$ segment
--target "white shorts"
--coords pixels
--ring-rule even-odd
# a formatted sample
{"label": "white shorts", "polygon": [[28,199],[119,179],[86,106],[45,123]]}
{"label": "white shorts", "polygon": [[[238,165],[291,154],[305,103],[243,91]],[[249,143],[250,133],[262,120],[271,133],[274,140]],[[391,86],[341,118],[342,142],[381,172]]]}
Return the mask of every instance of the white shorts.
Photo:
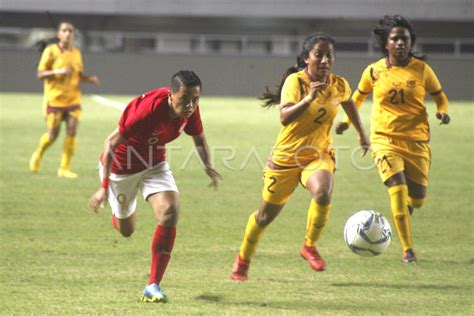
{"label": "white shorts", "polygon": [[[133,174],[123,174],[125,175],[111,173],[109,177],[108,200],[111,207],[112,211],[116,218],[122,219],[130,216],[135,212],[137,201],[137,194],[139,189],[145,200],[151,195],[158,192],[171,191],[179,192],[168,163],[164,161],[146,170]],[[99,162],[99,176],[102,182],[103,172],[103,165]]]}

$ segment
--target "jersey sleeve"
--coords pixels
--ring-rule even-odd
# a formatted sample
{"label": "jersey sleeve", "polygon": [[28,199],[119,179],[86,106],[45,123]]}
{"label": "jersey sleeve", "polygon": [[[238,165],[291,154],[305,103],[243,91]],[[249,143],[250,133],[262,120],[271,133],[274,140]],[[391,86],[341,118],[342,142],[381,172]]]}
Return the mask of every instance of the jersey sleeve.
{"label": "jersey sleeve", "polygon": [[424,73],[424,83],[426,91],[431,94],[435,94],[439,93],[442,89],[441,85],[436,75],[432,69],[428,64],[425,64]]}
{"label": "jersey sleeve", "polygon": [[51,48],[50,47],[46,47],[41,56],[40,62],[39,62],[37,70],[40,71],[51,70],[52,65],[53,61]]}
{"label": "jersey sleeve", "polygon": [[340,100],[341,100],[340,103],[344,103],[349,101],[351,97],[352,91],[350,86],[348,82],[345,78],[339,78],[341,79]]}
{"label": "jersey sleeve", "polygon": [[197,107],[197,108],[194,113],[193,113],[189,119],[187,124],[184,130],[186,134],[193,136],[197,136],[202,134],[203,132],[203,127],[200,114],[199,107]]}
{"label": "jersey sleeve", "polygon": [[374,83],[376,79],[374,76],[374,70],[373,65],[369,65],[364,71],[359,82],[358,86],[358,90],[363,94],[368,94],[372,92]]}
{"label": "jersey sleeve", "polygon": [[299,80],[298,81],[298,76],[295,74],[291,74],[291,75],[287,77],[283,85],[281,92],[281,96],[280,100],[281,104],[286,104],[290,103],[295,104],[299,102],[302,98]]}
{"label": "jersey sleeve", "polygon": [[128,139],[132,135],[139,129],[147,126],[152,123],[154,118],[152,110],[153,108],[151,103],[153,103],[154,99],[150,97],[148,98],[144,95],[136,98],[129,103],[125,109],[119,121],[119,133],[123,138]]}

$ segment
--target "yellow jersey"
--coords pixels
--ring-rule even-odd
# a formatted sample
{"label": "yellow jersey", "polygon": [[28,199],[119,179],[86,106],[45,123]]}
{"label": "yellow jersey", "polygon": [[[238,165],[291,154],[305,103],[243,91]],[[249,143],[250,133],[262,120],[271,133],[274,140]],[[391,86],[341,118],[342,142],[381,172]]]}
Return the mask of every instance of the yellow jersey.
{"label": "yellow jersey", "polygon": [[[351,89],[347,81],[342,77],[332,74],[328,75],[328,87],[322,91],[318,93],[316,97],[306,110],[297,119],[285,126],[281,127],[277,140],[271,155],[271,161],[277,165],[288,167],[303,166],[321,157],[321,153],[329,153],[332,149],[332,144],[331,129],[334,119],[338,112],[340,103],[349,101],[351,94]],[[282,88],[281,97],[281,104],[296,103],[300,102],[309,92],[310,84],[310,78],[306,71],[302,70],[287,77]]]}
{"label": "yellow jersey", "polygon": [[59,69],[64,67],[68,67],[72,69],[72,73],[69,75],[56,75],[44,79],[44,87],[45,101],[46,105],[53,107],[67,107],[81,104],[81,94],[79,85],[80,81],[80,76],[83,71],[83,65],[81,52],[75,47],[69,50],[64,50],[60,48],[58,44],[52,44],[43,51],[38,67],[38,71]]}
{"label": "yellow jersey", "polygon": [[371,117],[371,134],[373,139],[377,134],[414,141],[429,141],[429,131],[428,116],[424,102],[426,92],[434,95],[442,91],[441,84],[430,66],[425,62],[413,57],[405,67],[389,65],[387,59],[383,58],[367,67],[363,73],[358,86],[359,92],[363,94],[373,93],[373,105]]}

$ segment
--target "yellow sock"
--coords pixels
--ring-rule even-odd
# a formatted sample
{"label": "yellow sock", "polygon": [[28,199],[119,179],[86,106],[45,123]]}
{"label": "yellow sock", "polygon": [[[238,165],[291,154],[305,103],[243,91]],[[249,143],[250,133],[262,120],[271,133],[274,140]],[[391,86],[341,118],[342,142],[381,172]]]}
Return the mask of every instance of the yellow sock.
{"label": "yellow sock", "polygon": [[54,141],[51,141],[48,133],[44,133],[41,137],[40,140],[39,145],[35,152],[36,155],[40,158],[43,156],[44,152]]}
{"label": "yellow sock", "polygon": [[255,252],[258,243],[263,236],[268,226],[264,227],[259,226],[256,221],[256,211],[250,215],[246,228],[242,244],[240,250],[240,257],[249,262]]}
{"label": "yellow sock", "polygon": [[76,137],[74,136],[66,136],[63,146],[63,152],[61,158],[60,169],[62,169],[69,170],[71,161],[76,149]]}
{"label": "yellow sock", "polygon": [[307,224],[305,238],[305,246],[314,246],[316,242],[320,239],[321,234],[328,220],[332,204],[325,205],[321,205],[312,200],[310,206],[308,210],[307,220]]}
{"label": "yellow sock", "polygon": [[408,213],[407,203],[408,197],[408,190],[406,185],[397,185],[389,188],[388,191],[391,202],[391,207],[393,220],[404,252],[413,247],[413,244],[411,234],[411,228],[410,217]]}
{"label": "yellow sock", "polygon": [[414,208],[421,208],[423,205],[425,201],[425,198],[413,198],[409,196],[408,199],[408,203]]}

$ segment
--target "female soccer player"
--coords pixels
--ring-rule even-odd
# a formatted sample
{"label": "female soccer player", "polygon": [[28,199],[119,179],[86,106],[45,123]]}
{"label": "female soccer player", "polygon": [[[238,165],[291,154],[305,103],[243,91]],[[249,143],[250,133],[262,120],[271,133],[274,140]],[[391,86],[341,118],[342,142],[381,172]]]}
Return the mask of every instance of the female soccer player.
{"label": "female soccer player", "polygon": [[59,26],[57,34],[58,42],[47,47],[42,53],[37,72],[37,77],[44,82],[44,111],[48,131],[42,135],[38,147],[33,154],[30,160],[29,165],[30,170],[35,173],[39,171],[42,157],[45,151],[56,139],[59,133],[62,121],[66,121],[66,131],[67,135],[64,142],[63,151],[59,168],[57,173],[59,177],[72,178],[77,178],[78,175],[70,170],[70,166],[72,158],[76,149],[76,133],[80,118],[81,112],[81,94],[79,85],[81,81],[98,85],[99,83],[97,76],[87,76],[83,74],[83,65],[81,53],[74,45],[75,28],[70,22],[62,22]]}
{"label": "female soccer player", "polygon": [[[428,116],[424,101],[426,91],[433,97],[438,109],[436,116],[444,125],[450,122],[448,111],[448,100],[435,74],[428,64],[414,54],[413,47],[416,37],[411,24],[403,16],[395,15],[382,18],[373,32],[385,57],[369,65],[363,73],[357,90],[352,97],[357,107],[361,106],[368,94],[373,93],[373,105],[371,123],[372,158],[377,166],[383,183],[387,186],[391,202],[392,215],[403,249],[402,261],[408,263],[416,261],[411,234],[410,215],[414,208],[420,208],[425,201],[431,157],[431,151],[429,145],[429,131]],[[341,134],[350,126],[347,119],[337,124],[336,133]]]}
{"label": "female soccer player", "polygon": [[301,255],[315,271],[323,271],[326,263],[320,256],[315,246],[328,219],[331,206],[331,196],[333,188],[333,175],[335,168],[335,154],[331,146],[332,141],[330,131],[340,103],[358,131],[363,156],[367,152],[369,145],[355,106],[350,98],[351,90],[346,79],[331,73],[335,58],[334,40],[325,33],[317,33],[306,38],[303,44],[302,50],[297,59],[297,65],[289,68],[285,74],[279,86],[278,93],[272,94],[267,89],[263,96],[267,107],[278,104],[280,108],[280,119],[282,126],[274,148],[264,170],[264,185],[262,195],[263,200],[258,210],[250,215],[240,250],[232,270],[232,279],[236,281],[247,281],[249,265],[258,243],[268,226],[281,211],[300,182],[312,194],[312,200],[309,208],[305,239],[300,251]]}
{"label": "female soccer player", "polygon": [[199,109],[199,100],[201,93],[201,81],[193,71],[180,71],[172,77],[171,87],[164,87],[144,94],[131,101],[120,118],[118,128],[107,137],[100,164],[99,172],[102,182],[100,189],[90,198],[90,207],[95,211],[108,200],[112,210],[112,224],[126,238],[135,231],[135,213],[138,189],[151,206],[159,223],[153,236],[150,279],[144,290],[142,302],[167,302],[168,298],[160,289],[159,285],[166,269],[175,240],[179,208],[179,199],[178,190],[169,166],[165,158],[165,145],[180,136],[183,131],[192,137],[207,174],[212,180],[210,185],[216,188],[221,176],[211,165],[209,150],[202,126]]}

